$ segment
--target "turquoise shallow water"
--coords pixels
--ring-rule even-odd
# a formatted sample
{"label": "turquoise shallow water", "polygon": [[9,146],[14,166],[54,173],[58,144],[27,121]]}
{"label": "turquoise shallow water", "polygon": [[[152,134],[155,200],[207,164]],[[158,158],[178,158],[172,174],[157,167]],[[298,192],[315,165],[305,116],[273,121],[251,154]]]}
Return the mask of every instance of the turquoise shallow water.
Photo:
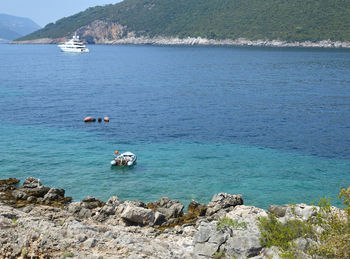
{"label": "turquoise shallow water", "polygon": [[[150,202],[166,195],[187,204],[191,199],[207,203],[216,192],[243,193],[245,203],[265,207],[271,204],[311,202],[322,196],[330,196],[337,204],[338,187],[350,185],[350,74],[350,51],[246,48],[122,46],[90,46],[91,52],[87,55],[73,55],[59,52],[55,45],[30,46],[0,45],[0,119],[0,178],[33,176],[40,178],[44,184],[62,188],[77,201],[90,194],[106,201],[112,194],[124,199],[137,199]],[[112,169],[109,165],[115,149],[135,152],[138,156],[138,164],[130,169]],[[97,117],[110,116],[110,123],[83,124],[82,119],[88,115]]]}
{"label": "turquoise shallow water", "polygon": [[[349,174],[350,162],[345,160],[329,159],[289,152],[280,152],[273,149],[225,143],[162,142],[160,143],[140,142],[120,144],[103,142],[90,133],[34,127],[2,126],[0,130],[1,135],[12,139],[11,145],[1,145],[2,158],[0,162],[7,171],[2,173],[2,177],[19,177],[23,179],[29,176],[39,177],[46,185],[64,187],[69,195],[73,196],[76,200],[82,199],[88,195],[94,195],[106,201],[111,195],[117,195],[122,199],[137,199],[145,201],[152,201],[164,196],[169,196],[186,204],[192,199],[202,202],[208,202],[213,194],[220,192],[237,193],[244,194],[245,203],[265,207],[273,203],[282,204],[292,202],[311,202],[326,194],[334,196],[340,186],[349,186]],[[121,150],[132,150],[139,156],[138,163],[133,169],[116,169],[108,166],[116,145]]]}

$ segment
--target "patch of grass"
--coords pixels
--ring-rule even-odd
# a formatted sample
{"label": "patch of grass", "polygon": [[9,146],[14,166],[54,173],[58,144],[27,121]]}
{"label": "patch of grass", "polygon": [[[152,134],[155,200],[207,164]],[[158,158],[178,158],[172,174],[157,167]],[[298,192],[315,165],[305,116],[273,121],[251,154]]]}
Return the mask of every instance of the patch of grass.
{"label": "patch of grass", "polygon": [[239,228],[247,229],[247,223],[245,222],[238,222],[238,220],[234,220],[230,218],[226,217],[217,222],[217,225],[216,229],[219,230],[226,226],[229,227],[236,229]]}
{"label": "patch of grass", "polygon": [[224,251],[217,251],[219,252],[215,252],[213,255],[213,258],[215,259],[219,259],[224,257]]}
{"label": "patch of grass", "polygon": [[63,254],[63,259],[65,259],[69,257],[74,257],[74,254],[71,252],[67,252]]}
{"label": "patch of grass", "polygon": [[16,226],[17,226],[18,219],[15,217],[13,217],[12,220],[13,225]]}
{"label": "patch of grass", "polygon": [[27,251],[26,247],[23,247],[21,250],[21,256],[22,258],[26,258],[27,254]]}

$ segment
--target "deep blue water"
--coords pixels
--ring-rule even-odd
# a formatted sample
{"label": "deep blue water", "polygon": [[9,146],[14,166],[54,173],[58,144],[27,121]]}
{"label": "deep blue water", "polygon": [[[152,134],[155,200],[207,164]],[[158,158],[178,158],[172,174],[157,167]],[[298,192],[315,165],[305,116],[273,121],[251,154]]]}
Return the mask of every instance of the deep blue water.
{"label": "deep blue water", "polygon": [[[44,184],[66,189],[67,194],[78,200],[90,195],[106,200],[110,195],[116,195],[122,199],[138,199],[149,202],[167,196],[187,204],[191,199],[206,203],[217,192],[242,193],[246,204],[266,207],[271,203],[307,202],[317,201],[320,196],[331,196],[337,205],[336,195],[340,186],[350,186],[350,51],[342,50],[216,47],[99,46],[89,46],[91,53],[83,54],[62,53],[55,45],[0,45],[0,178],[13,177],[24,178],[30,176],[39,177]],[[114,150],[135,152],[138,156],[138,164],[132,169],[114,169],[109,166]],[[82,123],[85,116],[101,117],[110,116],[110,123]]]}

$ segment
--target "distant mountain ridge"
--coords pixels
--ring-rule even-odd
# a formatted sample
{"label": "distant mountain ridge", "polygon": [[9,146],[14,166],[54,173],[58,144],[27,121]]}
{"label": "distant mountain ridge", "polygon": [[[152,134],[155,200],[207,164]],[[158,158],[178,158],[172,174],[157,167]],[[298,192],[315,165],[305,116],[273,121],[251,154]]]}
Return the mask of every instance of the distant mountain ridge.
{"label": "distant mountain ridge", "polygon": [[32,19],[27,18],[14,16],[6,14],[0,14],[0,39],[8,40],[12,40],[26,35],[31,33],[41,28],[41,27],[31,20]]}
{"label": "distant mountain ridge", "polygon": [[126,0],[122,2],[111,5],[93,7],[72,16],[61,19],[54,23],[50,23],[40,30],[19,39],[21,41],[27,40],[48,39],[58,40],[64,38],[69,38],[74,32],[78,32],[82,39],[90,43],[111,43],[131,38],[141,38],[172,37],[183,39],[190,37],[198,37],[216,40],[236,40],[242,38],[250,40],[279,40],[289,42],[300,42],[309,41],[314,42],[326,40],[346,42],[350,41],[350,0],[218,0]]}

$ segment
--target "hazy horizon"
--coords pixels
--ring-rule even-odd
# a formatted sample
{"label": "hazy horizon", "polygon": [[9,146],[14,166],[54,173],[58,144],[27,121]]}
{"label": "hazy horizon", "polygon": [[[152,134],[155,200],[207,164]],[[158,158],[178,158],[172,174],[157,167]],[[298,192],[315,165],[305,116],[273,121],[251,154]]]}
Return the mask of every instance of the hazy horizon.
{"label": "hazy horizon", "polygon": [[31,1],[25,0],[0,0],[0,13],[16,16],[28,18],[32,20],[36,23],[42,27],[49,23],[54,22],[60,19],[74,14],[83,11],[88,8],[100,5],[113,4],[122,1],[120,0],[76,0],[72,1],[64,0],[58,1],[36,0]]}

